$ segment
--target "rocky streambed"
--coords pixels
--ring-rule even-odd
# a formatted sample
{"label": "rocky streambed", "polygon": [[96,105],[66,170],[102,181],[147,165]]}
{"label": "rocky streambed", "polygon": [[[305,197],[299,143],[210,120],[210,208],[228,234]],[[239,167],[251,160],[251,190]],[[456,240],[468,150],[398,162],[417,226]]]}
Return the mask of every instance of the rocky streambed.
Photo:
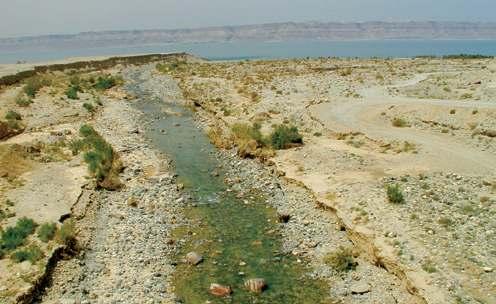
{"label": "rocky streambed", "polygon": [[73,259],[59,262],[45,292],[36,301],[43,303],[420,303],[418,298],[408,293],[399,280],[385,270],[370,263],[353,249],[348,257],[353,261],[349,271],[340,271],[327,262],[327,257],[341,248],[354,248],[335,215],[319,206],[310,191],[281,177],[274,168],[249,159],[240,159],[234,151],[220,151],[210,144],[203,130],[211,119],[206,113],[195,114],[184,106],[180,90],[173,78],[153,74],[154,66],[146,65],[124,70],[128,92],[137,97],[134,101],[110,101],[95,119],[94,126],[119,153],[126,167],[121,176],[127,186],[121,191],[92,193],[73,208],[73,217],[77,220],[82,252]]}
{"label": "rocky streambed", "polygon": [[[178,104],[164,103],[159,99],[151,97],[137,106],[149,117],[148,135],[155,146],[170,157],[177,173],[178,187],[183,190],[184,196],[179,200],[183,205],[183,214],[187,223],[176,228],[170,242],[176,244],[175,259],[174,264],[176,268],[173,278],[176,296],[182,303],[250,303],[323,303],[328,301],[329,295],[325,282],[317,278],[308,276],[309,268],[306,262],[284,249],[281,239],[282,227],[281,220],[276,211],[267,201],[271,193],[260,188],[241,188],[241,178],[235,179],[229,176],[228,169],[231,165],[210,143],[204,132],[198,128],[190,110]],[[270,189],[275,189],[274,185],[262,181],[261,185]],[[264,282],[257,288],[256,284],[250,287],[250,282]],[[251,179],[249,175],[242,179]],[[141,96],[145,92],[138,92]]]}
{"label": "rocky streambed", "polygon": [[[240,159],[234,151],[222,151],[215,149],[208,141],[203,129],[212,121],[207,113],[193,113],[183,107],[182,95],[175,81],[169,77],[161,75],[152,75],[154,67],[142,67],[139,74],[141,95],[147,94],[153,102],[140,106],[149,118],[149,136],[154,144],[169,156],[175,166],[179,187],[184,189],[184,215],[188,223],[175,230],[173,242],[177,243],[175,259],[176,269],[174,278],[176,297],[185,303],[217,302],[222,303],[317,303],[321,302],[366,303],[418,303],[423,302],[406,291],[400,280],[383,269],[370,263],[357,252],[353,252],[354,270],[344,273],[326,263],[326,257],[340,248],[353,248],[352,244],[343,228],[334,214],[320,207],[310,191],[281,177],[272,167],[268,167],[255,160]],[[244,283],[255,278],[263,278],[268,287],[261,295],[250,293]],[[229,298],[220,299],[207,291],[212,283],[229,288],[228,293],[234,291]],[[202,258],[191,264],[184,260],[189,252],[198,255]]]}

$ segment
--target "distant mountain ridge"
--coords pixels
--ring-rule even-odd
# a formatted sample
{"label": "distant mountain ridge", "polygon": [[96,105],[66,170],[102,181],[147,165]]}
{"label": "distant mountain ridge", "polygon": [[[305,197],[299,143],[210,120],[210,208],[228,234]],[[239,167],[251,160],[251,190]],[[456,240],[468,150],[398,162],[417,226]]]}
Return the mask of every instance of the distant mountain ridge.
{"label": "distant mountain ridge", "polygon": [[208,42],[249,41],[275,41],[308,39],[317,40],[353,40],[376,39],[496,39],[496,23],[452,22],[415,22],[357,22],[351,23],[329,22],[313,22],[297,23],[293,22],[252,25],[211,27],[187,29],[170,29],[87,32],[65,35],[52,35],[8,38],[0,38],[0,48],[9,48],[14,49],[33,46],[42,47],[58,47],[66,46],[79,47],[126,46],[148,44],[192,42]]}

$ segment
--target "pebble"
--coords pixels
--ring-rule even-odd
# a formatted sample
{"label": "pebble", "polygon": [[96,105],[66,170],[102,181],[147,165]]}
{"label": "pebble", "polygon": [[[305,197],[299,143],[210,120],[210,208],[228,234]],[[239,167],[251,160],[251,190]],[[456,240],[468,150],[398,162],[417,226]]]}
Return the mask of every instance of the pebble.
{"label": "pebble", "polygon": [[245,281],[244,286],[251,292],[257,293],[261,293],[267,286],[266,281],[262,278],[253,278],[255,279],[250,279]]}
{"label": "pebble", "polygon": [[209,291],[212,295],[220,297],[224,297],[229,296],[232,292],[232,290],[230,286],[224,286],[216,283],[212,283],[210,286]]}
{"label": "pebble", "polygon": [[351,285],[350,290],[352,293],[353,294],[364,294],[370,292],[370,287],[368,283],[364,282],[356,282]]}
{"label": "pebble", "polygon": [[186,260],[188,264],[193,265],[197,265],[203,261],[203,256],[195,252],[189,252],[186,256]]}

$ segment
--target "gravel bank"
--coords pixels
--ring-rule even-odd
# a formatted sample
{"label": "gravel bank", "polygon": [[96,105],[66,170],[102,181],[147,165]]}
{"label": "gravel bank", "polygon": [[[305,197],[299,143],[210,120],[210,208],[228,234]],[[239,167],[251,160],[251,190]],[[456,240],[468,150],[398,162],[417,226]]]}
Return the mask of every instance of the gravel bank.
{"label": "gravel bank", "polygon": [[143,138],[144,131],[141,126],[141,113],[135,110],[129,102],[119,101],[107,101],[104,110],[94,121],[95,127],[119,154],[126,168],[120,178],[125,182],[125,188],[117,192],[102,191],[95,193],[88,203],[85,217],[77,225],[82,240],[87,239],[84,249],[75,259],[60,262],[54,274],[52,287],[48,288],[40,303],[163,303],[172,303],[174,298],[169,280],[174,269],[169,258],[172,248],[167,241],[171,231],[179,221],[181,206],[174,202],[181,196],[168,169],[168,162],[165,157],[148,145]]}

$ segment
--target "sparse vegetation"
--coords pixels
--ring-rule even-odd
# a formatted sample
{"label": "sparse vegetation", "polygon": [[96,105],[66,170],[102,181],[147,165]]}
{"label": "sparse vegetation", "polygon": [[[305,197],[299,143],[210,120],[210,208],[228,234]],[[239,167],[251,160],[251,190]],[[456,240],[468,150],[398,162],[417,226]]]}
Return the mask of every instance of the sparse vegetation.
{"label": "sparse vegetation", "polygon": [[437,268],[435,266],[432,261],[428,260],[422,264],[422,269],[427,272],[429,273],[433,273],[437,272]]}
{"label": "sparse vegetation", "polygon": [[24,244],[26,238],[34,232],[36,227],[36,223],[32,220],[24,217],[19,219],[14,227],[9,227],[1,232],[0,245],[0,249],[4,252],[16,249],[18,247]]}
{"label": "sparse vegetation", "polygon": [[286,149],[291,147],[295,145],[299,145],[303,143],[303,139],[301,135],[300,135],[296,126],[278,125],[270,136],[270,140],[271,144],[274,149]]}
{"label": "sparse vegetation", "polygon": [[71,85],[66,91],[65,93],[67,97],[68,98],[74,100],[75,100],[79,99],[78,94],[78,87]]}
{"label": "sparse vegetation", "polygon": [[244,123],[235,123],[231,128],[231,132],[233,136],[233,140],[238,148],[238,152],[240,156],[245,157],[251,157],[260,156],[263,154],[263,150],[266,150],[267,146],[267,141],[263,136],[260,130],[261,126],[259,124],[255,123],[251,125]]}
{"label": "sparse vegetation", "polygon": [[11,259],[18,263],[25,261],[28,261],[34,264],[43,257],[43,253],[39,247],[35,245],[32,245],[27,248],[14,252],[11,256]]}
{"label": "sparse vegetation", "polygon": [[56,231],[55,235],[55,239],[56,239],[58,243],[71,247],[75,245],[76,241],[74,227],[74,225],[72,221],[68,220],[63,223],[60,229]]}
{"label": "sparse vegetation", "polygon": [[401,118],[397,117],[392,120],[392,125],[395,127],[401,127],[399,128],[407,127],[408,125],[407,121]]}
{"label": "sparse vegetation", "polygon": [[18,113],[16,111],[10,110],[6,113],[5,118],[5,119],[10,120],[22,120],[22,116]]}
{"label": "sparse vegetation", "polygon": [[57,227],[55,223],[45,223],[39,227],[37,234],[39,239],[44,242],[47,242],[53,239],[57,230]]}
{"label": "sparse vegetation", "polygon": [[157,70],[158,71],[162,73],[166,73],[184,71],[186,68],[187,62],[185,61],[180,60],[176,60],[172,62],[163,63],[159,63],[155,66]]}
{"label": "sparse vegetation", "polygon": [[82,105],[88,112],[92,113],[95,112],[96,109],[95,108],[91,103],[86,103],[86,102]]}
{"label": "sparse vegetation", "polygon": [[403,204],[405,201],[403,193],[399,185],[397,184],[391,184],[387,185],[387,197],[389,202],[395,204]]}
{"label": "sparse vegetation", "polygon": [[88,165],[89,170],[95,177],[99,186],[101,186],[107,189],[115,189],[120,187],[120,183],[118,177],[118,173],[121,168],[121,164],[116,154],[110,144],[109,144],[89,125],[83,125],[80,129],[80,134],[83,138],[82,140],[74,141],[70,144],[73,154],[77,154],[81,151],[85,151],[84,158],[85,161]]}
{"label": "sparse vegetation", "polygon": [[103,90],[107,90],[117,85],[120,79],[117,78],[111,75],[104,75],[98,77],[94,86],[95,89],[103,91]]}
{"label": "sparse vegetation", "polygon": [[454,223],[453,220],[447,217],[441,217],[440,219],[439,217],[438,223],[442,226],[446,228],[447,228],[451,227]]}
{"label": "sparse vegetation", "polygon": [[242,141],[247,141],[254,140],[260,145],[264,145],[265,143],[262,135],[260,131],[261,126],[260,125],[255,123],[251,125],[243,123],[235,123],[231,128],[231,130],[236,139]]}
{"label": "sparse vegetation", "polygon": [[36,76],[31,78],[26,81],[26,85],[24,86],[23,91],[27,96],[31,98],[35,98],[37,93],[42,88],[46,86],[50,86],[51,84],[50,80],[47,78],[39,76]]}
{"label": "sparse vegetation", "polygon": [[354,259],[352,254],[352,250],[350,248],[346,248],[341,246],[336,251],[328,253],[324,258],[324,262],[335,270],[339,272],[345,272],[351,270],[355,268],[357,264]]}
{"label": "sparse vegetation", "polygon": [[32,99],[28,97],[25,97],[24,94],[20,94],[16,97],[15,102],[16,104],[21,107],[27,107],[31,104],[33,103]]}
{"label": "sparse vegetation", "polygon": [[446,55],[441,58],[446,59],[490,59],[494,58],[494,56],[490,56],[479,54],[465,54],[461,53],[463,54],[458,54]]}

